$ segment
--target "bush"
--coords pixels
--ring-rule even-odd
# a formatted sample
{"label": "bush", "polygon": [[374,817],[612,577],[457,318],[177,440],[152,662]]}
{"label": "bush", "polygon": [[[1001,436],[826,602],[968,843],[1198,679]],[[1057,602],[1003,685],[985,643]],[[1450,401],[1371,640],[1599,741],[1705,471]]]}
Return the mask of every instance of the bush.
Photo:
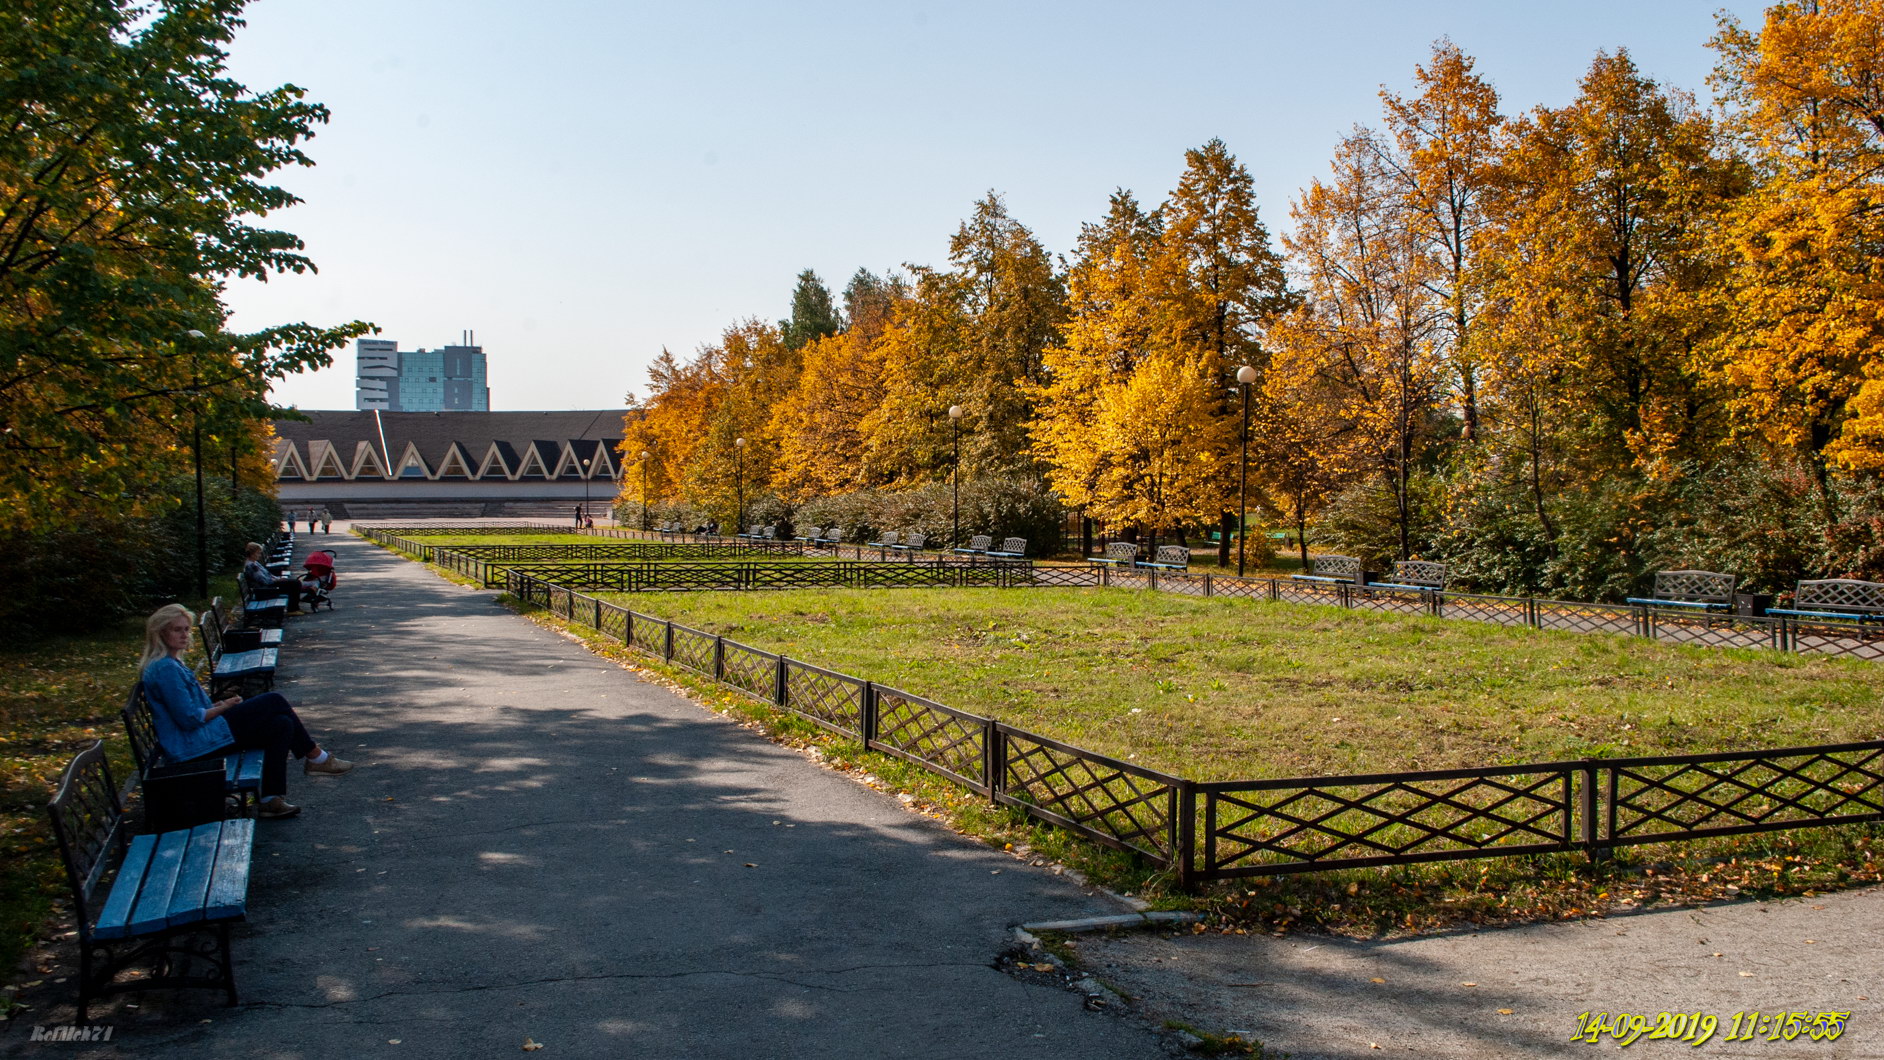
{"label": "bush", "polygon": [[[41,526],[28,531],[0,534],[0,582],[9,588],[0,597],[0,634],[16,638],[83,632],[105,626],[123,615],[145,612],[164,602],[193,597],[196,566],[194,482],[187,477],[166,484],[165,495],[181,499],[154,520],[115,510],[91,515],[82,525]],[[272,498],[246,487],[231,494],[228,481],[205,482],[205,523],[210,572],[225,573],[240,568],[247,541],[264,541],[281,525],[281,511]]]}

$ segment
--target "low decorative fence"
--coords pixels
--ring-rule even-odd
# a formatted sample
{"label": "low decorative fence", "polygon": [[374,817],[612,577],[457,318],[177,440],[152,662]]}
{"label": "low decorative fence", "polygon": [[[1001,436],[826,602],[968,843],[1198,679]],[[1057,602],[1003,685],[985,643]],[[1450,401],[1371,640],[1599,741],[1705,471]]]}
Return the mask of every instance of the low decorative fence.
{"label": "low decorative fence", "polygon": [[[1219,879],[1443,860],[1571,852],[1598,858],[1617,847],[1775,830],[1884,820],[1884,741],[1738,752],[1257,781],[1199,782],[1144,768],[850,675],[842,674],[597,599],[546,577],[511,569],[508,586],[522,601],[859,741],[872,750],[902,758],[994,801],[1171,869],[1182,887]],[[1608,621],[1576,612],[1550,611],[1560,622]]]}
{"label": "low decorative fence", "polygon": [[[1043,565],[923,553],[903,556],[899,564],[870,564],[867,557],[879,550],[845,546],[858,563],[886,573],[823,576],[779,567],[731,575],[643,574],[633,590],[621,588],[598,569],[608,556],[582,550],[701,549],[671,556],[678,559],[775,554],[801,547],[795,542],[724,541],[712,544],[656,540],[656,535],[634,530],[610,530],[613,534],[643,539],[644,545],[434,545],[392,532],[411,528],[361,527],[359,532],[375,542],[449,568],[491,588],[503,584],[502,560],[486,558],[483,549],[546,549],[542,555],[597,560],[588,588],[613,591],[771,589],[861,587],[1123,587],[1207,597],[1227,597],[1301,603],[1575,632],[1619,634],[1698,646],[1750,648],[1884,660],[1884,627],[1852,621],[1671,612],[1644,605],[1590,603],[1419,589],[1391,589],[1374,586],[1085,565]],[[951,580],[950,576],[888,573],[888,568],[978,566],[1027,571],[988,579]],[[503,526],[452,528],[453,533],[498,531]],[[561,580],[563,576],[546,567],[531,567],[536,574]]]}

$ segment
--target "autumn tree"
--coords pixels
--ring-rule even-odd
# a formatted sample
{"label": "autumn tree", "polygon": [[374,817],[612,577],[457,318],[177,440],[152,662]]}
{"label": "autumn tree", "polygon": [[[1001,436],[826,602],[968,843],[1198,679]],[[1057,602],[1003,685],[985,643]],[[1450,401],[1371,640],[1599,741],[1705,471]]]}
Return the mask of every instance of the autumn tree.
{"label": "autumn tree", "polygon": [[1448,39],[1436,42],[1429,64],[1415,67],[1416,93],[1408,98],[1381,91],[1387,138],[1371,138],[1366,142],[1376,150],[1404,222],[1415,241],[1435,262],[1426,285],[1443,310],[1433,337],[1449,370],[1463,436],[1468,442],[1478,435],[1480,355],[1475,326],[1485,300],[1478,261],[1480,243],[1488,224],[1485,199],[1500,152],[1499,135],[1503,122],[1495,89],[1474,72],[1474,61]]}
{"label": "autumn tree", "polygon": [[1324,478],[1339,477],[1360,461],[1388,505],[1398,558],[1411,558],[1416,517],[1412,479],[1436,428],[1442,369],[1434,341],[1446,308],[1431,292],[1441,264],[1420,241],[1393,191],[1393,176],[1381,163],[1382,151],[1373,133],[1358,129],[1338,146],[1330,181],[1313,180],[1292,212],[1296,230],[1284,240],[1299,272],[1307,303],[1287,320],[1289,374],[1314,380],[1289,380],[1265,393],[1284,394],[1306,391],[1334,397],[1342,415],[1307,426]]}
{"label": "autumn tree", "polygon": [[1728,272],[1724,286],[1727,322],[1710,346],[1712,372],[1724,385],[1741,436],[1766,439],[1802,454],[1814,469],[1828,515],[1832,506],[1831,468],[1884,469],[1884,186],[1884,4],[1874,0],[1787,0],[1769,7],[1757,33],[1726,16],[1712,44],[1720,54],[1714,84],[1727,105],[1730,131],[1752,167],[1754,187],[1726,203],[1715,238]]}
{"label": "autumn tree", "polygon": [[32,525],[80,510],[123,507],[123,496],[152,498],[150,484],[181,463],[185,435],[199,436],[206,421],[217,439],[253,444],[253,431],[237,424],[263,416],[268,386],[288,374],[330,363],[329,351],[370,329],[359,322],[336,328],[289,325],[241,335],[226,333],[222,286],[227,279],[312,270],[296,236],[251,222],[299,200],[265,180],[277,168],[310,164],[300,146],[328,114],[292,85],[255,93],[227,76],[225,48],[241,25],[241,0],[175,0],[148,6],[113,0],[78,5],[26,0],[0,12],[0,380],[0,524]]}

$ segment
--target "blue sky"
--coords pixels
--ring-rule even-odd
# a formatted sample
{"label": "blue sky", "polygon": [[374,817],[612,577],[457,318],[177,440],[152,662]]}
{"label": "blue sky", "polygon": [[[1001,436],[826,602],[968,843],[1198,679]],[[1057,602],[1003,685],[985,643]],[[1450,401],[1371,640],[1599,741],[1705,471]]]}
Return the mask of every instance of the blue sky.
{"label": "blue sky", "polygon": [[[1272,231],[1286,227],[1289,199],[1326,168],[1334,143],[1354,124],[1378,124],[1380,86],[1403,93],[1437,37],[1451,36],[1500,91],[1507,113],[1568,102],[1597,50],[1627,48],[1648,74],[1703,98],[1717,10],[1757,24],[1763,4],[1656,0],[1249,3],[642,3],[550,0],[530,5],[469,0],[257,0],[232,50],[231,71],[252,88],[294,82],[334,112],[308,148],[318,167],[279,175],[306,202],[268,221],[303,236],[321,274],[232,286],[233,328],[370,319],[407,349],[448,344],[471,328],[488,353],[494,409],[606,408],[645,386],[645,365],[664,347],[687,354],[739,318],[784,316],[795,273],[810,266],[836,291],[855,269],[942,263],[948,238],[979,196],[993,188],[1051,250],[1069,254],[1081,223],[1099,218],[1114,187],[1129,187],[1150,207],[1175,186],[1185,149],[1220,136],[1253,172],[1261,210]],[[308,408],[352,408],[351,351],[331,368],[283,383],[274,399]]]}

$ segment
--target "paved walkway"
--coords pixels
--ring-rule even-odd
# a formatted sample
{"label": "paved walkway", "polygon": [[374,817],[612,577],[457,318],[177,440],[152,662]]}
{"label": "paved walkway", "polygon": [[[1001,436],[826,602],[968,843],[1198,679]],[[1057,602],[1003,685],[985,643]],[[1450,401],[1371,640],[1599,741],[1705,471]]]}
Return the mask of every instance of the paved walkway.
{"label": "paved walkway", "polygon": [[[1110,900],[962,838],[491,603],[493,594],[462,589],[362,541],[337,533],[318,541],[339,551],[340,610],[291,621],[281,684],[319,739],[361,764],[349,777],[290,780],[300,819],[261,823],[248,932],[235,945],[243,1006],[227,1010],[203,991],[95,1008],[94,1020],[116,1027],[109,1047],[29,1044],[24,1017],[0,1035],[0,1052],[203,1057],[478,1056],[516,1052],[531,1038],[559,1057],[1141,1057],[1164,1055],[1165,1041],[1127,1020],[1083,1010],[1075,993],[1019,981],[991,968],[1016,922],[1117,912]],[[32,1022],[69,1021],[71,1011],[39,1007]]]}

